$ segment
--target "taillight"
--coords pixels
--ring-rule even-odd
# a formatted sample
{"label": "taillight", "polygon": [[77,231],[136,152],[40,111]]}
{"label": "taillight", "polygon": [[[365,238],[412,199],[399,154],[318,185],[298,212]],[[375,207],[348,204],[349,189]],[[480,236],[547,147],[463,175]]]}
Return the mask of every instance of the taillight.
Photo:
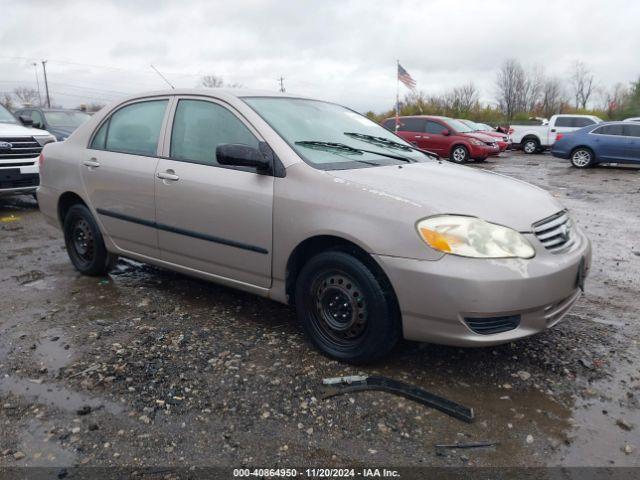
{"label": "taillight", "polygon": [[564,134],[562,133],[557,133],[556,137],[556,141],[558,141],[564,137]]}
{"label": "taillight", "polygon": [[45,160],[43,153],[40,153],[39,158],[39,167],[42,168]]}

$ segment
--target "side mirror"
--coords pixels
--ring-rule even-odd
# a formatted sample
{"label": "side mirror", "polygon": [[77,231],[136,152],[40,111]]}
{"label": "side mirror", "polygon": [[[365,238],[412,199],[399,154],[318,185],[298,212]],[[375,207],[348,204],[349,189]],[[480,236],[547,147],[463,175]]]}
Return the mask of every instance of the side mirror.
{"label": "side mirror", "polygon": [[450,134],[450,132],[447,128],[440,133],[444,136],[449,136]]}
{"label": "side mirror", "polygon": [[233,166],[255,167],[257,171],[262,173],[270,171],[271,167],[271,162],[256,148],[240,144],[222,144],[217,146],[216,151],[216,157],[217,161],[220,165]]}
{"label": "side mirror", "polygon": [[33,126],[33,122],[32,118],[22,115],[20,115],[19,118],[20,122],[25,126]]}

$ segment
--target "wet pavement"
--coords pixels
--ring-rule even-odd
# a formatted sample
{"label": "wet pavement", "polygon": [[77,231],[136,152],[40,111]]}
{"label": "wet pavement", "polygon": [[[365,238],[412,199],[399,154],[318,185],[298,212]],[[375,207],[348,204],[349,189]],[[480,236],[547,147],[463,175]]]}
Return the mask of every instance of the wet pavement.
{"label": "wet pavement", "polygon": [[[640,466],[640,322],[640,169],[609,167],[579,171],[548,155],[509,155],[474,166],[515,177],[547,189],[569,207],[575,220],[586,230],[594,245],[594,261],[586,292],[563,322],[541,335],[495,348],[465,349],[406,342],[387,359],[367,367],[351,367],[318,354],[305,339],[290,307],[132,261],[122,260],[108,278],[81,277],[69,263],[60,232],[45,224],[31,196],[0,199],[0,466],[146,465],[307,466],[423,465],[538,466],[559,465]],[[384,375],[409,382],[473,408],[477,419],[469,425],[407,400],[380,392],[358,393],[322,400],[319,388],[322,377],[364,373]],[[434,450],[435,443],[498,442],[489,448]]]}

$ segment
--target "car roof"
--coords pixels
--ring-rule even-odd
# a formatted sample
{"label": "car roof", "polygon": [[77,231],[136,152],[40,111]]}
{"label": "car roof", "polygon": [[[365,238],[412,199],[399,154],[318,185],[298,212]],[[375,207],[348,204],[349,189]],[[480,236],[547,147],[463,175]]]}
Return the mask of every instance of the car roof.
{"label": "car roof", "polygon": [[177,88],[175,89],[167,89],[140,93],[131,95],[123,98],[122,101],[136,100],[134,99],[154,96],[177,95],[210,96],[216,98],[226,99],[233,98],[259,97],[294,98],[314,100],[314,99],[300,95],[297,95],[284,92],[276,92],[264,90],[237,88]]}

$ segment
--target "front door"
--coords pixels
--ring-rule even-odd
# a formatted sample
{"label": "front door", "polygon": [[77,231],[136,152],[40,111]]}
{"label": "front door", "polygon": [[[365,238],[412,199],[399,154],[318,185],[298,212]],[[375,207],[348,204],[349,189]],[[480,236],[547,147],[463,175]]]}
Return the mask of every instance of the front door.
{"label": "front door", "polygon": [[141,255],[155,258],[159,257],[157,233],[155,228],[154,177],[158,160],[158,145],[169,99],[162,98],[131,103],[119,109],[104,122],[94,136],[80,163],[85,190],[99,221],[118,248]]}
{"label": "front door", "polygon": [[251,168],[220,166],[216,160],[216,146],[223,144],[243,144],[257,148],[259,144],[258,133],[230,108],[209,99],[184,97],[178,99],[173,115],[172,124],[166,156],[158,162],[155,183],[158,236],[162,259],[166,261],[235,281],[268,288],[271,282],[272,219],[274,177],[260,174]]}

